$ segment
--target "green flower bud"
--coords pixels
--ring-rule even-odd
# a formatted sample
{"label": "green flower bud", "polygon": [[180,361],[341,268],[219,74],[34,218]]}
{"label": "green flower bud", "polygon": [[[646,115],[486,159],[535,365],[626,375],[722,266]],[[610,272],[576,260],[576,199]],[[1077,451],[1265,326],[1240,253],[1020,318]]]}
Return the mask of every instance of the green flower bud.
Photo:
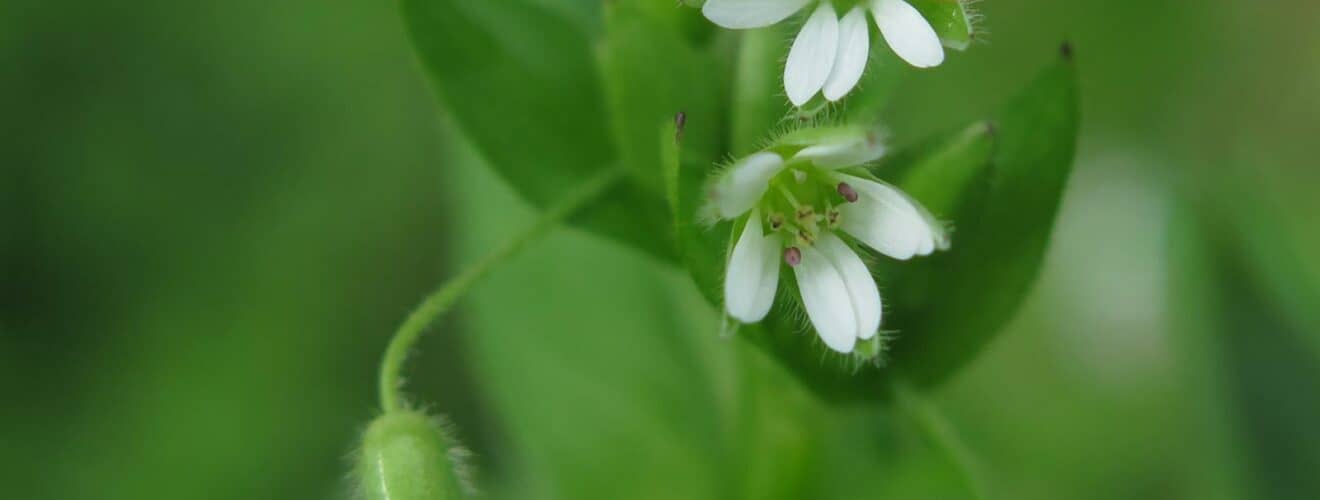
{"label": "green flower bud", "polygon": [[367,500],[454,500],[466,498],[471,491],[467,481],[465,459],[468,453],[456,443],[442,422],[417,412],[401,411],[384,414],[373,421],[364,433],[357,469],[361,497]]}
{"label": "green flower bud", "polygon": [[970,2],[966,0],[912,0],[911,3],[930,23],[944,46],[956,50],[965,50],[976,37],[975,22],[978,18],[977,14],[969,9]]}

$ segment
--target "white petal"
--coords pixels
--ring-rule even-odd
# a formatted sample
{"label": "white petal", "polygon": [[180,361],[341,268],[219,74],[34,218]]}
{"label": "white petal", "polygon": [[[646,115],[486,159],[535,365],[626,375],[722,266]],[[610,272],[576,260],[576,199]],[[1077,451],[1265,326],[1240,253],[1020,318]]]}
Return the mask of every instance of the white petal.
{"label": "white petal", "polygon": [[854,88],[864,73],[870,49],[869,30],[865,10],[858,5],[843,17],[839,24],[839,45],[831,72],[823,88],[823,96],[831,102],[839,100]]}
{"label": "white petal", "polygon": [[904,193],[890,185],[854,176],[836,175],[837,180],[850,184],[860,195],[859,201],[840,206],[841,222],[843,230],[857,238],[870,247],[895,259],[906,260],[918,255],[928,255],[937,248],[944,249],[947,245],[943,229],[926,210]]}
{"label": "white petal", "polygon": [[822,253],[828,257],[841,275],[848,291],[856,318],[858,330],[856,335],[862,339],[870,339],[877,333],[881,323],[881,298],[874,279],[866,266],[855,251],[836,236],[825,232],[818,240],[817,245]]}
{"label": "white petal", "polygon": [[944,56],[943,48],[938,36],[928,21],[913,7],[902,0],[872,0],[872,12],[877,25],[887,43],[898,56],[913,66],[920,68],[936,67],[943,62]]}
{"label": "white petal", "polygon": [[810,146],[800,150],[794,158],[810,159],[816,166],[829,169],[841,168],[855,166],[870,162],[878,159],[884,155],[886,151],[884,144],[874,132],[860,130],[855,133],[827,142]]}
{"label": "white petal", "polygon": [[824,85],[830,75],[839,41],[839,21],[830,2],[822,2],[804,25],[790,49],[785,69],[784,82],[786,92],[791,102],[796,106],[801,106],[810,100]]}
{"label": "white petal", "polygon": [[777,154],[770,152],[761,152],[749,156],[741,160],[728,169],[715,187],[715,199],[720,216],[727,219],[735,218],[753,207],[768,188],[768,182],[783,168],[783,159]]}
{"label": "white petal", "polygon": [[751,323],[759,321],[765,317],[771,306],[778,281],[778,249],[774,238],[768,238],[763,235],[758,212],[753,211],[731,255],[725,281],[725,306],[729,315],[744,323]]}
{"label": "white petal", "polygon": [[819,251],[809,246],[801,247],[802,257],[801,262],[794,269],[805,308],[811,323],[824,343],[830,348],[841,353],[847,353],[853,350],[857,337],[857,323],[846,285],[841,275],[829,259]]}
{"label": "white petal", "polygon": [[907,260],[915,255],[922,239],[926,237],[920,226],[915,224],[916,217],[869,198],[863,198],[856,202],[840,207],[841,225],[842,229],[876,251],[899,260]]}
{"label": "white petal", "polygon": [[806,6],[811,0],[707,0],[702,10],[705,17],[719,26],[730,29],[745,29],[765,27],[780,22]]}

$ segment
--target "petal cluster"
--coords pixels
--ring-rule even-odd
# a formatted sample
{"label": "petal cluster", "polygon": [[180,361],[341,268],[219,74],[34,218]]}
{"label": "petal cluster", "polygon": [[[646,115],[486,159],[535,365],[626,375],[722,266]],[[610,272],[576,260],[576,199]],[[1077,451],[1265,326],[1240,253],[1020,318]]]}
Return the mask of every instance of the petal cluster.
{"label": "petal cluster", "polygon": [[[803,106],[819,93],[832,102],[843,98],[858,84],[865,70],[871,45],[868,12],[888,45],[898,56],[913,66],[923,68],[938,66],[944,59],[943,47],[933,27],[914,7],[902,0],[866,0],[850,9],[840,19],[832,0],[820,0],[815,6],[792,44],[785,67],[784,88],[794,106]],[[705,17],[720,26],[731,29],[758,28],[775,24],[810,6],[813,0],[708,0],[703,7]]]}
{"label": "petal cluster", "polygon": [[873,133],[849,129],[782,140],[776,146],[738,161],[716,179],[711,191],[713,208],[718,217],[741,223],[729,260],[725,278],[724,299],[728,315],[746,324],[762,320],[772,307],[783,265],[790,266],[805,312],[822,341],[834,351],[851,352],[858,341],[873,338],[881,327],[882,300],[873,276],[849,241],[855,241],[881,254],[903,261],[949,247],[948,238],[942,226],[918,203],[897,188],[870,177],[855,167],[879,158],[885,150]]}

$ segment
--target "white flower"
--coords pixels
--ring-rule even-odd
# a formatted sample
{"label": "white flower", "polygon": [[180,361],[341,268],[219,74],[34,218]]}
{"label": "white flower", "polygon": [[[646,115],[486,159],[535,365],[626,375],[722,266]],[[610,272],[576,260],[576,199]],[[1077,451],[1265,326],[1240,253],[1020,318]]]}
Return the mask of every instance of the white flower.
{"label": "white flower", "polygon": [[[790,101],[796,106],[803,106],[819,92],[831,102],[841,99],[855,87],[865,70],[870,48],[870,32],[866,17],[869,12],[885,41],[898,56],[916,68],[936,67],[943,62],[944,54],[940,39],[931,25],[914,7],[902,0],[862,0],[839,19],[834,6],[835,0],[820,0],[792,44],[785,67],[784,86]],[[704,16],[716,24],[731,29],[745,29],[765,27],[780,22],[812,4],[814,0],[707,0],[702,9]]]}
{"label": "white flower", "polygon": [[814,328],[827,347],[844,354],[852,351],[857,341],[873,338],[881,325],[881,299],[876,283],[858,254],[841,236],[845,235],[885,255],[902,261],[949,247],[946,231],[921,205],[893,186],[851,172],[854,167],[879,158],[885,151],[873,132],[847,128],[809,130],[783,138],[768,150],[745,157],[723,172],[712,185],[712,210],[719,218],[735,220],[742,224],[728,262],[724,293],[726,310],[730,316],[744,323],[758,322],[768,314],[777,290],[781,261],[792,268],[804,308]]}

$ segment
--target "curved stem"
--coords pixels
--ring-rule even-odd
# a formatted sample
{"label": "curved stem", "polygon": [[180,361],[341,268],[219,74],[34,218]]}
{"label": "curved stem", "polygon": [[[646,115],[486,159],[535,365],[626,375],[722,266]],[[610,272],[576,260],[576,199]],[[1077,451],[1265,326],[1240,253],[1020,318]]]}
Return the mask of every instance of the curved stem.
{"label": "curved stem", "polygon": [[619,169],[611,168],[593,177],[547,209],[534,224],[507,240],[500,246],[429,294],[408,316],[392,337],[383,357],[379,375],[380,406],[387,413],[396,412],[405,408],[402,393],[401,373],[411,348],[430,324],[450,309],[453,303],[490,272],[496,266],[513,256],[554,227],[564,219],[598,198],[622,177]]}
{"label": "curved stem", "polygon": [[980,464],[971,451],[961,439],[951,422],[930,402],[918,394],[904,381],[896,380],[891,384],[896,406],[923,431],[933,445],[945,453],[962,475],[966,486],[972,497],[981,500],[988,500],[987,490]]}

